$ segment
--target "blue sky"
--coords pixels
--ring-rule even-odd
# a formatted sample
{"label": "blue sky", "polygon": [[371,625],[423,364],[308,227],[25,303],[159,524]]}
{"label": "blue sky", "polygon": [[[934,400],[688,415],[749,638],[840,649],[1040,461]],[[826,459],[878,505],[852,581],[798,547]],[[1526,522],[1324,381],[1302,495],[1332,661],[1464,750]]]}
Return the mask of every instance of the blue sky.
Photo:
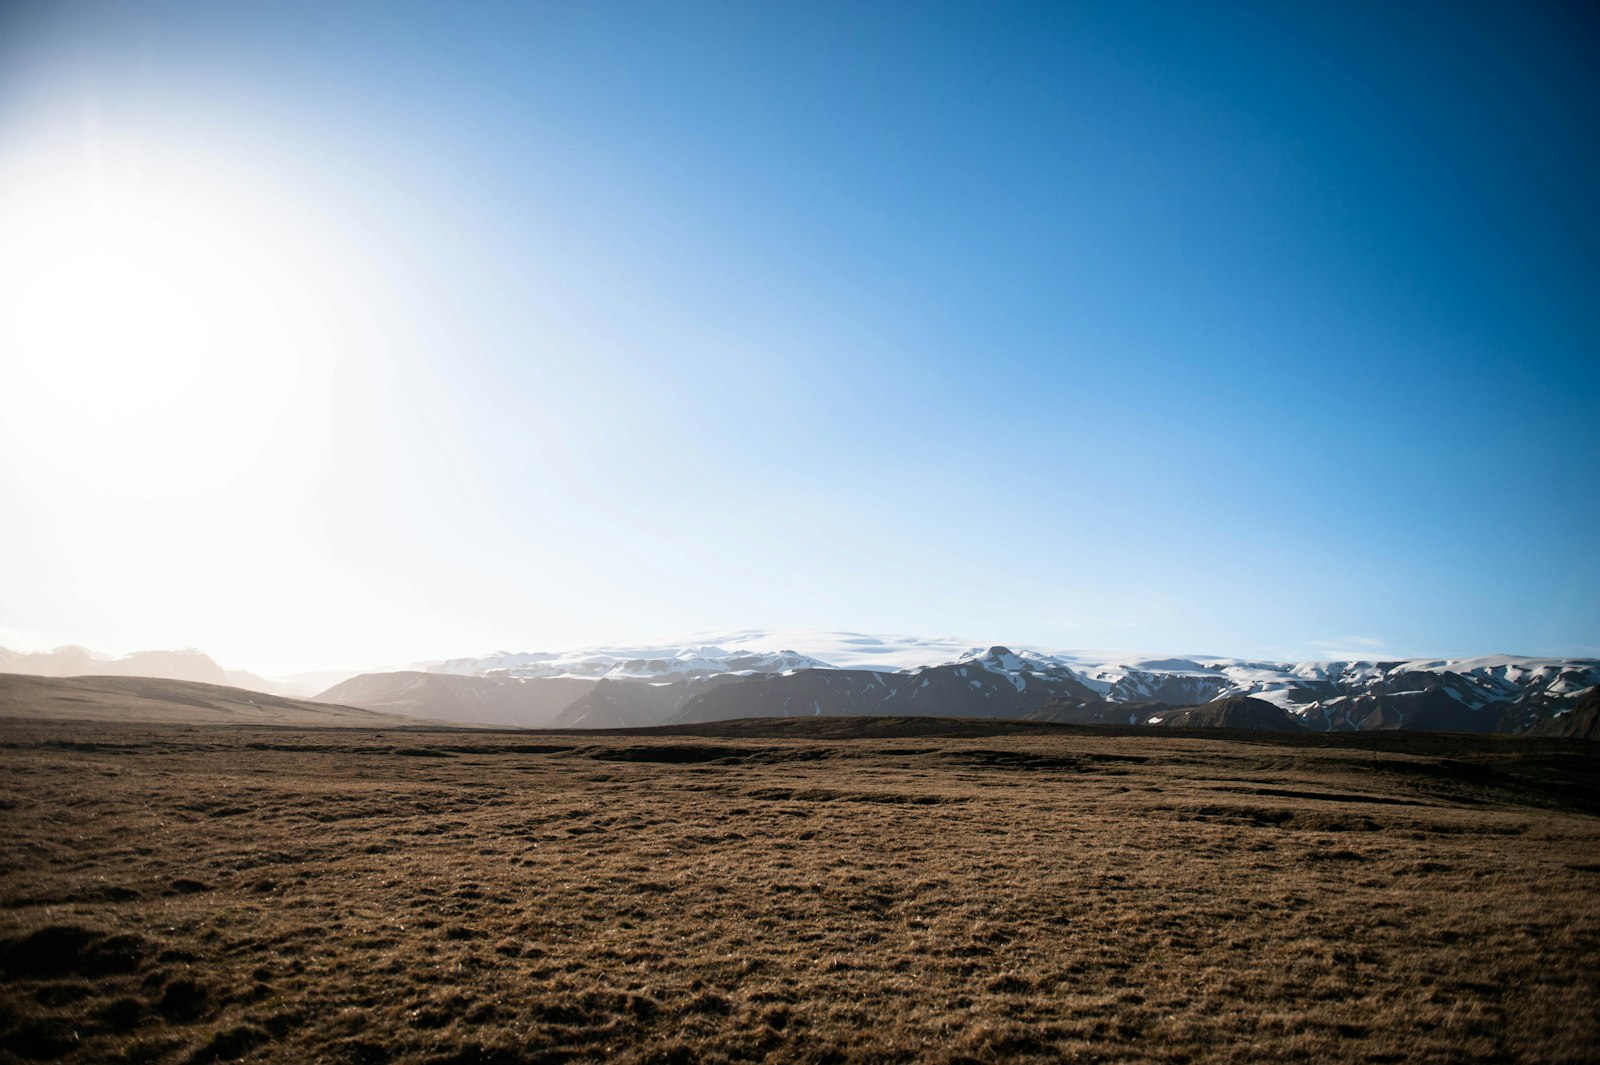
{"label": "blue sky", "polygon": [[[766,4],[20,4],[0,15],[0,241],[1,282],[32,316],[7,337],[27,384],[0,401],[5,427],[2,644],[198,645],[240,666],[334,666],[757,626],[968,635],[1018,644],[1293,657],[1369,654],[1600,653],[1600,447],[1592,430],[1600,357],[1600,20],[1580,5]],[[119,293],[134,305],[63,340],[55,326]],[[84,282],[66,246],[104,267]]]}

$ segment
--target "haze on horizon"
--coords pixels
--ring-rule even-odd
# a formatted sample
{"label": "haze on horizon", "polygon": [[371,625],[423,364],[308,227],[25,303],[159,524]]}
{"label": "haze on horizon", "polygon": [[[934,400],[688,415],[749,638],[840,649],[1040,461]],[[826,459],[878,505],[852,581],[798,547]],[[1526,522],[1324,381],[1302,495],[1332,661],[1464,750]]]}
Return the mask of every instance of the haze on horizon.
{"label": "haze on horizon", "polygon": [[21,0],[0,13],[0,647],[200,648],[227,665],[269,674],[758,627],[919,633],[1043,647],[1115,647],[1264,658],[1600,654],[1600,440],[1592,427],[1600,386],[1600,19],[1584,5],[752,4],[103,4]]}

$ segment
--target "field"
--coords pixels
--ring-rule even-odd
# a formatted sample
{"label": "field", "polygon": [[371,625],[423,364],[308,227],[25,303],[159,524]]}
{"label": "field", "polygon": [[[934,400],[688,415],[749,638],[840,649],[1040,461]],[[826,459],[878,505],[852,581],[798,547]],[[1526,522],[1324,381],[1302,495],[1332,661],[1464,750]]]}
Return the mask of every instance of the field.
{"label": "field", "polygon": [[823,722],[725,726],[706,734],[576,734],[10,722],[0,734],[0,1057],[29,1060],[206,1062],[214,1060],[472,1063],[611,1059],[646,1061],[1582,1061],[1600,1058],[1600,761],[1594,746],[1560,741],[1384,736],[1293,740],[906,722]]}

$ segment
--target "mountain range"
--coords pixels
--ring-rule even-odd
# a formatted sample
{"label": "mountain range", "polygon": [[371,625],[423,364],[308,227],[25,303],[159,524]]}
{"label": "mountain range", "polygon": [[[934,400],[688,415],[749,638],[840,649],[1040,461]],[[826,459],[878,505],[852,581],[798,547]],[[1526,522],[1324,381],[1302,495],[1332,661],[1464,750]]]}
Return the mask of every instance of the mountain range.
{"label": "mountain range", "polygon": [[158,678],[227,686],[282,696],[310,696],[352,675],[356,671],[312,671],[268,679],[246,671],[225,669],[209,656],[195,649],[138,651],[125,655],[106,655],[73,644],[47,651],[25,652],[0,648],[0,673],[49,677],[81,677],[86,676]]}
{"label": "mountain range", "polygon": [[[742,631],[681,643],[496,654],[423,663],[420,671],[453,679],[450,699],[427,702],[429,716],[468,721],[488,702],[496,704],[496,722],[527,727],[623,727],[701,723],[739,718],[834,715],[953,716],[1101,723],[1332,730],[1407,729],[1476,732],[1521,732],[1573,709],[1582,695],[1600,683],[1600,659],[1493,656],[1465,659],[1275,662],[1212,656],[1160,657],[961,646],[953,640],[824,633]],[[320,699],[394,712],[418,683],[415,673],[356,677],[321,694]]]}
{"label": "mountain range", "polygon": [[1586,735],[1583,716],[1569,716],[1600,683],[1600,659],[1497,656],[1463,659],[1357,660],[1278,662],[1203,655],[1165,657],[969,645],[954,639],[795,631],[739,630],[680,642],[493,654],[420,663],[411,670],[361,674],[308,674],[272,680],[225,668],[197,650],[153,651],[113,658],[72,646],[34,655],[0,649],[0,673],[70,676],[164,677],[284,695],[313,695],[317,701],[417,719],[527,728],[605,728],[706,723],[752,717],[871,715],[1056,721],[1068,723],[1327,731],[1387,729],[1513,733],[1531,730]]}

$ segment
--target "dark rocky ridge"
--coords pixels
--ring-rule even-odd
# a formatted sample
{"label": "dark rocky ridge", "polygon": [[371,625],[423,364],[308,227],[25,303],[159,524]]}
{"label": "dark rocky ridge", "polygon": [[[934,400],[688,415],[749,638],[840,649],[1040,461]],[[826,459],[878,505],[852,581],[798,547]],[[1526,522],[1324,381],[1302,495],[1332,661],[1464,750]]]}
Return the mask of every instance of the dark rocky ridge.
{"label": "dark rocky ridge", "polygon": [[780,717],[837,715],[934,716],[1021,719],[1054,699],[1097,699],[1092,691],[1071,677],[1025,678],[1020,683],[980,665],[956,663],[901,673],[860,670],[803,670],[783,675],[751,678],[742,684],[721,686],[684,704],[679,720],[687,724],[755,716]]}
{"label": "dark rocky ridge", "polygon": [[1575,706],[1563,714],[1537,722],[1526,730],[1528,735],[1548,737],[1564,737],[1600,742],[1600,688],[1592,688],[1577,700]]}
{"label": "dark rocky ridge", "polygon": [[1193,707],[1154,715],[1147,720],[1152,724],[1168,727],[1191,728],[1224,728],[1257,731],[1284,732],[1301,732],[1306,727],[1300,719],[1272,703],[1246,696],[1233,696]]}

